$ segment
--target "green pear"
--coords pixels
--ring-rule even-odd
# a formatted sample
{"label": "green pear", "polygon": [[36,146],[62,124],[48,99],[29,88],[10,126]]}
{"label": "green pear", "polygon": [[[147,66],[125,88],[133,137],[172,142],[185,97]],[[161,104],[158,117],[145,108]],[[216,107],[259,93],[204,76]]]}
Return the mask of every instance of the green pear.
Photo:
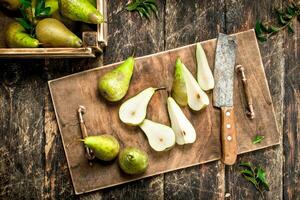
{"label": "green pear", "polygon": [[134,59],[133,57],[129,57],[119,66],[113,70],[105,74],[101,77],[99,79],[98,84],[98,88],[100,93],[105,99],[109,101],[114,102],[121,100],[126,94],[128,90],[131,78],[133,73],[134,67]]}
{"label": "green pear", "polygon": [[146,136],[148,140],[150,147],[156,151],[166,151],[171,149],[175,144],[175,134],[173,130],[168,126],[146,119],[138,126],[142,129]]}
{"label": "green pear", "polygon": [[82,46],[82,42],[80,38],[79,38],[67,28],[64,24],[57,20],[52,18],[47,18],[38,22],[37,26],[36,27],[36,35],[38,39],[42,44],[43,42],[43,46],[56,47],[80,47]]}
{"label": "green pear", "polygon": [[63,16],[64,16],[74,21],[79,21],[92,24],[100,24],[104,22],[104,20],[103,16],[89,1],[85,0],[60,0],[60,10]]}
{"label": "green pear", "polygon": [[0,0],[0,4],[5,8],[9,10],[14,11],[18,10],[19,7],[20,9],[21,5],[20,0]]}
{"label": "green pear", "polygon": [[45,3],[45,7],[50,7],[50,10],[49,15],[53,15],[52,14],[59,11],[59,7],[58,0],[46,0]]}
{"label": "green pear", "polygon": [[13,22],[9,24],[6,30],[5,37],[7,46],[11,48],[35,48],[39,46],[39,41],[28,34],[22,25],[17,22]]}
{"label": "green pear", "polygon": [[116,158],[119,152],[120,148],[119,142],[118,141],[114,136],[110,135],[102,135],[98,136],[91,136],[87,137],[80,141],[83,141],[86,147],[90,148],[93,152],[95,156],[96,157],[101,160],[106,161],[110,161]]}
{"label": "green pear", "polygon": [[179,58],[177,58],[175,66],[175,70],[173,83],[171,93],[172,97],[175,99],[178,104],[182,106],[186,106],[187,104],[187,94],[185,82],[182,69],[182,64]]}
{"label": "green pear", "polygon": [[119,117],[122,122],[133,126],[138,125],[142,123],[146,117],[147,107],[153,95],[156,91],[162,89],[166,89],[164,88],[157,88],[149,87],[141,92],[135,96],[129,99],[122,104],[119,110]]}
{"label": "green pear", "polygon": [[126,173],[131,175],[144,173],[147,169],[148,165],[148,157],[147,153],[137,148],[133,147],[127,147],[121,151],[119,155],[119,165],[122,170]]}

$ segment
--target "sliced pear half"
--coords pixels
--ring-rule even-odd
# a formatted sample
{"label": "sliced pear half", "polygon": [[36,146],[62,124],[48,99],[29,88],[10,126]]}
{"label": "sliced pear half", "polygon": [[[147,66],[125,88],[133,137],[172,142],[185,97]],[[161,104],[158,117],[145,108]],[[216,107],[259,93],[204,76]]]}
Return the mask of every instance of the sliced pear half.
{"label": "sliced pear half", "polygon": [[183,75],[185,80],[187,92],[188,104],[191,109],[197,111],[202,110],[200,109],[204,108],[209,105],[209,99],[207,95],[200,87],[198,83],[195,79],[192,74],[182,62],[182,67]]}
{"label": "sliced pear half", "polygon": [[163,151],[170,150],[175,144],[175,135],[173,129],[168,126],[146,119],[145,119],[142,124],[139,125],[147,137],[150,147],[156,151]]}
{"label": "sliced pear half", "polygon": [[176,143],[180,145],[182,145],[190,143],[194,143],[196,139],[196,132],[193,126],[189,120],[187,118],[182,111],[179,106],[172,97],[168,97],[167,103],[168,111],[171,123],[171,125],[176,137]]}
{"label": "sliced pear half", "polygon": [[120,119],[123,123],[135,126],[141,124],[144,120],[146,116],[147,108],[148,105],[155,91],[162,89],[166,89],[164,88],[157,88],[149,87],[141,92],[135,96],[129,99],[122,104],[119,110],[119,117]]}
{"label": "sliced pear half", "polygon": [[210,90],[214,88],[214,78],[211,70],[209,66],[205,52],[201,44],[197,42],[196,47],[196,51],[197,69],[197,80],[202,90],[206,91]]}

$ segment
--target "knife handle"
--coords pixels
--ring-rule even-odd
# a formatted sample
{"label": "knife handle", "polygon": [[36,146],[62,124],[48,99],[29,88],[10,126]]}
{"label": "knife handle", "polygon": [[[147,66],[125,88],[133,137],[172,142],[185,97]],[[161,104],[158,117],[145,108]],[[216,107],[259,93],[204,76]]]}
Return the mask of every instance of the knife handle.
{"label": "knife handle", "polygon": [[233,109],[233,107],[222,107],[221,110],[221,124],[222,122],[221,131],[222,152],[222,162],[227,165],[232,165],[235,163],[237,156],[237,142],[235,124],[235,119]]}

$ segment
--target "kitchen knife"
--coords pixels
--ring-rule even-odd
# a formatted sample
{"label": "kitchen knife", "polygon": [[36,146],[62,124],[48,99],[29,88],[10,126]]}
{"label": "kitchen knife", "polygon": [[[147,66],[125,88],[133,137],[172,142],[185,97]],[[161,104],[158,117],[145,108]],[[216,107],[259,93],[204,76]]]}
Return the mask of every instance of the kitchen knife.
{"label": "kitchen knife", "polygon": [[215,81],[215,87],[213,91],[213,105],[221,109],[221,132],[222,154],[222,160],[224,164],[231,165],[235,163],[237,155],[237,144],[235,124],[234,110],[233,103],[233,86],[235,65],[236,55],[236,39],[234,36],[230,36],[220,33],[218,38],[216,50],[215,61],[214,75]]}

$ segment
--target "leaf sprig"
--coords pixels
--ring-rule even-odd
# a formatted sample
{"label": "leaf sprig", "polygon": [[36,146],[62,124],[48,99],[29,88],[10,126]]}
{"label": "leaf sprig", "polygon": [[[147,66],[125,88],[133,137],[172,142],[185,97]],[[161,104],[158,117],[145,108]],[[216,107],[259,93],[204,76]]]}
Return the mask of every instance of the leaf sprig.
{"label": "leaf sprig", "polygon": [[[35,8],[33,8],[32,7],[32,0],[19,0],[21,4],[21,8],[19,9],[22,17],[20,18],[16,18],[16,19],[25,29],[32,37],[35,37],[35,27],[34,22],[36,18],[47,17],[51,14],[50,13],[51,8],[45,6],[45,0],[37,0]],[[30,13],[27,12],[29,11]],[[33,10],[34,9],[34,13]]]}
{"label": "leaf sprig", "polygon": [[127,4],[125,8],[126,10],[131,12],[135,11],[139,13],[139,14],[142,18],[144,17],[148,19],[150,19],[151,12],[155,13],[156,17],[158,16],[158,7],[156,3],[156,0],[133,0],[128,4]]}
{"label": "leaf sprig", "polygon": [[261,142],[262,142],[265,137],[262,135],[256,135],[252,141],[253,144],[257,144]]}
{"label": "leaf sprig", "polygon": [[257,38],[259,41],[264,42],[272,36],[282,30],[287,29],[289,33],[294,33],[294,30],[292,26],[293,23],[297,18],[300,23],[300,5],[294,2],[290,2],[286,7],[282,9],[276,9],[277,20],[277,24],[276,25],[260,21],[257,21],[255,26],[255,30]]}
{"label": "leaf sprig", "polygon": [[247,162],[241,162],[239,166],[244,168],[244,169],[240,171],[241,175],[248,181],[252,184],[253,184],[256,189],[260,192],[260,194],[264,200],[264,191],[269,191],[269,185],[266,179],[266,174],[264,170],[260,167],[256,167],[251,164],[253,163]]}

